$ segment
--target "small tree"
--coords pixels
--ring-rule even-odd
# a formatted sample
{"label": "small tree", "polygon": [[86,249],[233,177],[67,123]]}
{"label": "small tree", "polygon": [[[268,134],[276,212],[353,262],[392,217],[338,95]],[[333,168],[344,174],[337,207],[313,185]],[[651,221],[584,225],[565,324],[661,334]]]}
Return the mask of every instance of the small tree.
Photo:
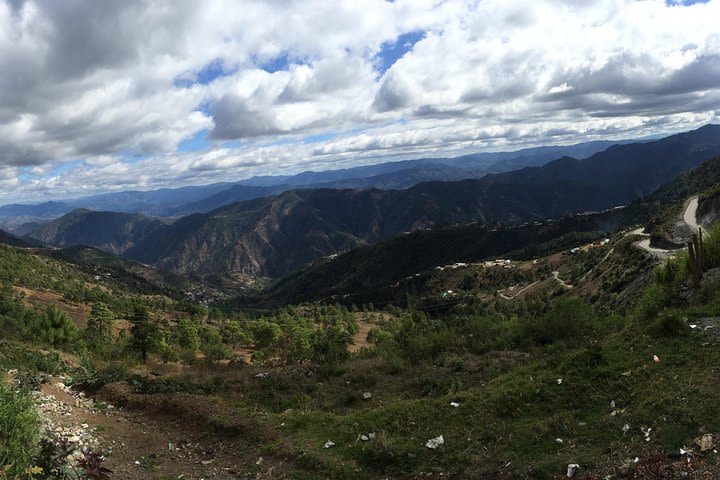
{"label": "small tree", "polygon": [[103,302],[94,304],[84,333],[85,339],[89,349],[96,353],[105,354],[108,350],[113,338],[112,333],[112,326],[115,319],[115,315]]}
{"label": "small tree", "polygon": [[144,364],[147,359],[147,354],[157,349],[161,338],[161,334],[159,328],[156,323],[150,321],[148,310],[144,307],[135,307],[131,318],[132,326],[130,330],[131,338],[131,343],[134,349],[140,352],[142,361]]}
{"label": "small tree", "polygon": [[176,328],[177,334],[177,340],[179,345],[184,348],[193,351],[197,351],[200,347],[200,342],[199,329],[196,323],[191,320],[184,318],[179,318]]}
{"label": "small tree", "polygon": [[60,345],[72,342],[77,336],[77,328],[66,312],[53,305],[47,308],[44,315],[38,317],[36,325],[36,330],[40,338],[48,342],[55,348],[59,348]]}
{"label": "small tree", "polygon": [[252,343],[252,337],[245,331],[244,331],[240,322],[236,320],[228,320],[222,324],[219,330],[223,342],[231,346],[246,345]]}
{"label": "small tree", "polygon": [[328,364],[338,364],[345,360],[349,357],[348,347],[352,341],[352,335],[345,329],[339,326],[333,325],[315,332],[313,344],[313,354],[315,361]]}
{"label": "small tree", "polygon": [[276,323],[271,322],[264,318],[261,318],[251,324],[252,331],[255,342],[256,348],[266,348],[279,338],[282,332],[280,327]]}

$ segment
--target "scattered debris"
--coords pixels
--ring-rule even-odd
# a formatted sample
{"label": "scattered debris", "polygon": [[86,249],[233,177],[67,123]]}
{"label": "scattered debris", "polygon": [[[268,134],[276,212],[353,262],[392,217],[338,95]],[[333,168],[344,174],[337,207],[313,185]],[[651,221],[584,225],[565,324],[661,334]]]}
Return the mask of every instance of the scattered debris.
{"label": "scattered debris", "polygon": [[461,405],[457,402],[450,402],[450,406],[456,408],[457,408]]}
{"label": "scattered debris", "polygon": [[555,442],[559,444],[563,444],[564,442],[564,440],[563,439],[558,437],[558,438],[555,439]]}
{"label": "scattered debris", "polygon": [[629,424],[625,424],[621,429],[624,435],[625,434],[630,430],[630,428]]}
{"label": "scattered debris", "polygon": [[323,448],[326,449],[330,448],[336,444],[330,440],[329,440],[324,444]]}
{"label": "scattered debris", "polygon": [[266,379],[269,375],[269,373],[267,372],[262,372],[257,374],[256,373],[255,378],[263,379]]}
{"label": "scattered debris", "polygon": [[567,471],[567,477],[570,478],[574,476],[577,472],[580,467],[579,464],[568,464]]}
{"label": "scattered debris", "polygon": [[436,449],[440,446],[444,445],[444,439],[442,435],[439,436],[431,439],[427,441],[426,446],[429,449]]}
{"label": "scattered debris", "polygon": [[372,398],[372,394],[369,392],[364,392],[362,396],[362,397],[364,400],[368,400]]}
{"label": "scattered debris", "polygon": [[649,442],[650,440],[650,435],[652,428],[648,428],[646,429],[643,427],[641,427],[641,431],[644,435],[645,437],[645,441]]}
{"label": "scattered debris", "polygon": [[558,378],[557,380],[557,384],[559,385],[562,384],[563,380],[562,378]]}
{"label": "scattered debris", "polygon": [[610,403],[610,408],[614,410],[616,408],[616,404],[614,400],[613,399]]}

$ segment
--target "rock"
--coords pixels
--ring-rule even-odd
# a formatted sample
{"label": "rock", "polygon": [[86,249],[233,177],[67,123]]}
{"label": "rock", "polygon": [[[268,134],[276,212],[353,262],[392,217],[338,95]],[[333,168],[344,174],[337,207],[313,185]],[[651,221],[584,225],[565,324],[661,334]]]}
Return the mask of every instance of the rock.
{"label": "rock", "polygon": [[324,444],[323,448],[326,449],[330,448],[336,444],[330,440],[329,440]]}
{"label": "rock", "polygon": [[580,468],[579,464],[568,464],[567,471],[567,477],[570,478],[574,476]]}
{"label": "rock", "polygon": [[440,446],[444,445],[444,439],[442,435],[439,435],[439,436],[428,440],[425,446],[429,449],[436,449]]}
{"label": "rock", "polygon": [[714,448],[714,443],[712,435],[708,434],[704,434],[703,436],[696,439],[695,444],[699,447],[701,452],[705,452]]}
{"label": "rock", "polygon": [[461,405],[457,402],[450,402],[450,406],[456,408],[457,408]]}
{"label": "rock", "polygon": [[372,398],[372,394],[369,392],[364,392],[362,396],[362,397],[364,400],[368,400]]}

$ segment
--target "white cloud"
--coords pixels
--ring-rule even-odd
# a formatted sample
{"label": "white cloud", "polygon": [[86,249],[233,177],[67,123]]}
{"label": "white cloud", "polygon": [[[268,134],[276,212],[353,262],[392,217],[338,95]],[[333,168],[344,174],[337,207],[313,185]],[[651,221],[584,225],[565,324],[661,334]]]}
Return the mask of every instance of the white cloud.
{"label": "white cloud", "polygon": [[[506,149],[550,142],[568,143],[607,136],[624,137],[688,129],[717,119],[720,96],[720,37],[715,24],[720,15],[720,0],[690,6],[668,5],[663,0],[588,0],[488,1],[380,0],[356,1],[246,0],[126,2],[0,0],[0,168],[2,175],[0,198],[73,195],[97,190],[203,183],[250,176],[432,155],[445,156],[485,149]],[[427,33],[385,72],[379,71],[378,53],[403,33],[419,31]],[[205,150],[177,153],[178,144],[207,129],[210,142]],[[320,143],[304,144],[304,136],[334,134]],[[207,83],[208,65],[224,73]],[[271,64],[280,69],[271,73],[262,69]]]}

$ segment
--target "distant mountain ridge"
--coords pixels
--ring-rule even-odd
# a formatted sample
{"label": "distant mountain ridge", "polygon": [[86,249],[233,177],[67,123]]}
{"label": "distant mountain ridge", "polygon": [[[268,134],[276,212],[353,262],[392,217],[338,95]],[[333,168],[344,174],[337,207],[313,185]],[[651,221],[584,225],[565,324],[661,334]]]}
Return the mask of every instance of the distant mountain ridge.
{"label": "distant mountain ridge", "polygon": [[37,223],[55,219],[76,208],[84,208],[97,211],[114,211],[128,213],[140,213],[152,216],[177,217],[199,212],[206,212],[228,204],[278,194],[295,188],[365,188],[398,189],[408,188],[424,181],[453,181],[471,178],[479,178],[488,173],[494,173],[534,165],[540,165],[563,155],[568,155],[583,158],[603,149],[610,145],[627,141],[592,141],[573,145],[536,147],[508,152],[479,153],[450,158],[426,158],[388,162],[324,171],[306,171],[295,175],[254,177],[236,182],[141,191],[123,191],[70,199],[59,202],[48,202],[38,205],[7,205],[0,207],[0,226],[24,234],[37,226],[19,227],[25,223]]}
{"label": "distant mountain ridge", "polygon": [[273,276],[280,276],[314,259],[340,252],[409,231],[467,222],[516,224],[592,210],[597,211],[623,204],[650,193],[680,173],[693,167],[720,152],[720,126],[708,126],[687,134],[682,134],[651,142],[614,146],[585,160],[562,158],[541,167],[528,167],[519,171],[487,176],[478,180],[422,183],[406,190],[349,190],[315,189],[288,191],[276,196],[230,205],[205,214],[196,214],[159,229],[150,236],[137,242],[126,254],[130,258],[178,272],[237,272]]}
{"label": "distant mountain ridge", "polygon": [[64,227],[45,233],[32,232],[32,238],[62,245],[80,243],[114,249],[128,258],[180,273],[239,273],[277,277],[296,269],[308,262],[407,232],[467,222],[517,224],[589,211],[597,211],[625,204],[652,192],[681,173],[720,153],[720,126],[708,125],[697,130],[654,141],[613,146],[584,160],[563,157],[545,165],[455,182],[426,182],[404,190],[352,189],[314,189],[292,190],[272,196],[231,204],[209,212],[190,215],[169,224],[148,217],[107,221],[110,239],[98,237],[100,229],[86,227],[100,222],[104,212],[94,212],[98,220],[88,222],[88,213],[83,211],[81,236],[73,226],[77,219],[63,217],[59,223]]}
{"label": "distant mountain ridge", "polygon": [[60,247],[66,247],[76,245],[84,245],[97,247],[114,254],[121,254],[133,246],[137,240],[149,236],[155,230],[165,225],[162,221],[139,214],[132,214],[117,212],[95,212],[85,209],[77,209],[60,218],[40,226],[29,233],[24,237],[40,242]]}

